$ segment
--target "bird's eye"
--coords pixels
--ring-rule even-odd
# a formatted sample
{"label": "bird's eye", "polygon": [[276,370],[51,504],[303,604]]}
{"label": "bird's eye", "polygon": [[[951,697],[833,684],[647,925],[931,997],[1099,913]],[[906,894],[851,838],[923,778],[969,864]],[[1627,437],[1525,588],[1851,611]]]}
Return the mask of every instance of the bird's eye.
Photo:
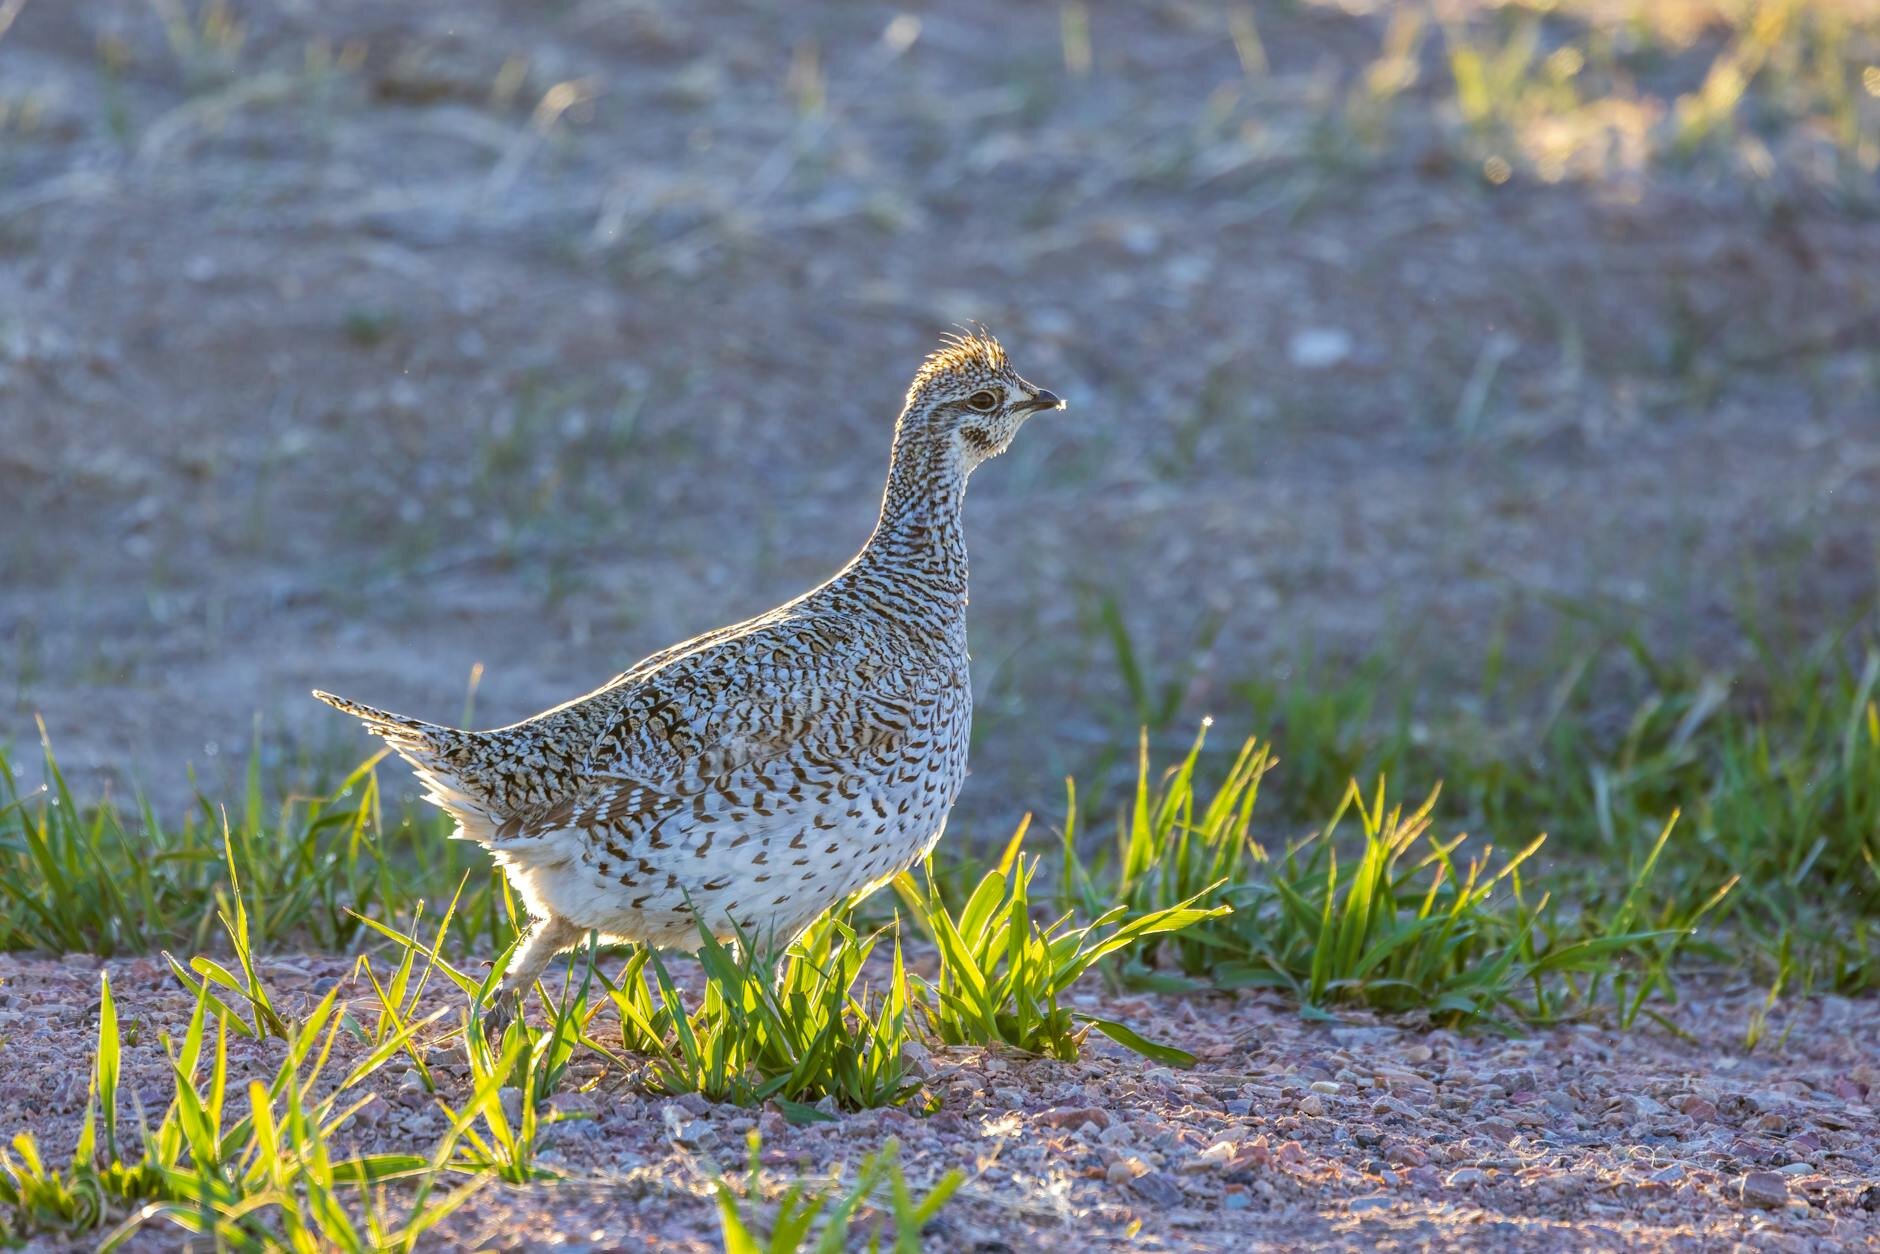
{"label": "bird's eye", "polygon": [[981,412],[989,412],[996,408],[998,400],[997,396],[991,391],[980,391],[968,398],[967,403],[971,409]]}

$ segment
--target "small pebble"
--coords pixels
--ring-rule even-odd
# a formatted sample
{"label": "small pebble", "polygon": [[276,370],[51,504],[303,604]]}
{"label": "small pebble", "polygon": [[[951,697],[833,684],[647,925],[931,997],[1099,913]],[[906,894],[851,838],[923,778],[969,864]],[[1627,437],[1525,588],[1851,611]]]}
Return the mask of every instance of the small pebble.
{"label": "small pebble", "polygon": [[1111,1116],[1105,1109],[1093,1107],[1059,1107],[1042,1112],[1036,1116],[1036,1121],[1047,1126],[1075,1129],[1089,1123],[1102,1130],[1111,1124]]}
{"label": "small pebble", "polygon": [[1240,1147],[1235,1141],[1220,1141],[1207,1147],[1183,1164],[1185,1170],[1203,1170],[1223,1168],[1232,1163],[1238,1156]]}
{"label": "small pebble", "polygon": [[1533,1070],[1524,1068],[1499,1071],[1490,1076],[1489,1083],[1499,1087],[1509,1094],[1534,1090],[1539,1087]]}
{"label": "small pebble", "polygon": [[1453,1171],[1446,1180],[1447,1187],[1456,1188],[1471,1187],[1485,1183],[1487,1179],[1487,1174],[1478,1168],[1466,1167]]}
{"label": "small pebble", "polygon": [[1741,1199],[1748,1205],[1771,1209],[1780,1209],[1788,1204],[1788,1185],[1785,1177],[1775,1172],[1767,1171],[1758,1171],[1745,1174],[1740,1185]]}
{"label": "small pebble", "polygon": [[1186,1198],[1179,1184],[1172,1176],[1160,1171],[1149,1171],[1133,1179],[1129,1184],[1137,1195],[1153,1205],[1166,1208],[1180,1205]]}

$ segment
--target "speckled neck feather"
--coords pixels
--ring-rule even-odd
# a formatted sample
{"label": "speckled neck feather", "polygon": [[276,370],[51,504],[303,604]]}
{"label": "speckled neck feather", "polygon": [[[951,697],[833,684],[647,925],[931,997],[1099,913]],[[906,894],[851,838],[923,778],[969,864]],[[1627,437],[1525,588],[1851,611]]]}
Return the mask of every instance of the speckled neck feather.
{"label": "speckled neck feather", "polygon": [[948,433],[934,428],[927,414],[908,410],[899,422],[878,522],[869,540],[837,580],[851,588],[869,609],[899,618],[923,633],[963,639],[968,587],[968,559],[964,533],[963,512],[968,473],[957,445]]}

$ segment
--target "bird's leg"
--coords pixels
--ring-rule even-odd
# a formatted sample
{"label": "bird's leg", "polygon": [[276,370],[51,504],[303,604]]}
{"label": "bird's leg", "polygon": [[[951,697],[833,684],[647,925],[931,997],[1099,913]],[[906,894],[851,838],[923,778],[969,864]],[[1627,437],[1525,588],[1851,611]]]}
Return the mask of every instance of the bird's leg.
{"label": "bird's leg", "polygon": [[520,1016],[524,999],[556,954],[577,944],[584,934],[583,930],[555,915],[536,920],[525,938],[515,951],[483,1017],[485,1038],[492,1043],[499,1041],[509,1024]]}
{"label": "bird's leg", "polygon": [[486,1041],[493,1049],[498,1045],[508,1027],[520,1014],[521,996],[498,989],[491,998],[484,1010],[482,1017],[483,1034]]}

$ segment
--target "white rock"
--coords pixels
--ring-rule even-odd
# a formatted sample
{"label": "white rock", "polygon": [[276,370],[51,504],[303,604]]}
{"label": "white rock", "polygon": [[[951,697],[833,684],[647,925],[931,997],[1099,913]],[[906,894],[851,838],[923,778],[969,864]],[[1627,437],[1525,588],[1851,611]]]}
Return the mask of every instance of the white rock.
{"label": "white rock", "polygon": [[1288,344],[1288,357],[1293,366],[1304,370],[1319,370],[1331,368],[1347,360],[1353,351],[1352,336],[1342,328],[1303,328],[1294,333]]}

